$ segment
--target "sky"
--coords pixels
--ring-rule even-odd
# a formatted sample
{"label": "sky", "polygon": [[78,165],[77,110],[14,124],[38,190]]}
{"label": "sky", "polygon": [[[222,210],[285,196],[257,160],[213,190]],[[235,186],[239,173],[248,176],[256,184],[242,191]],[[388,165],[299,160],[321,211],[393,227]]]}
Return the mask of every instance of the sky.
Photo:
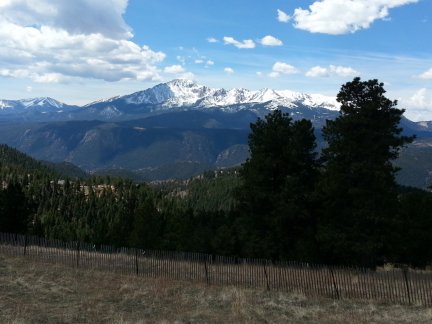
{"label": "sky", "polygon": [[197,83],[213,87],[259,89],[265,88],[282,89],[335,96],[343,84],[359,75],[363,80],[376,79],[384,83],[388,98],[398,100],[400,108],[406,108],[405,116],[414,120],[432,120],[432,0],[172,0],[0,0],[0,99],[18,99],[49,96],[65,103],[83,105],[98,99],[128,94],[177,78],[194,79]]}

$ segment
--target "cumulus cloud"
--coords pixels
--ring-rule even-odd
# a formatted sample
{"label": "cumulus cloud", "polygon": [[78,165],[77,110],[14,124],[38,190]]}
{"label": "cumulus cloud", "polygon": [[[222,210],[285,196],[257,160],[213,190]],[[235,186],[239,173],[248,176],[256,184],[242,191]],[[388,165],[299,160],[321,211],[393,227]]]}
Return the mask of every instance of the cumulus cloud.
{"label": "cumulus cloud", "polygon": [[226,67],[225,69],[224,67],[224,72],[228,74],[233,74],[234,72],[234,70],[230,67]]}
{"label": "cumulus cloud", "polygon": [[279,9],[277,11],[277,18],[279,22],[287,23],[291,18],[290,16],[283,11]]}
{"label": "cumulus cloud", "polygon": [[248,49],[255,48],[256,45],[254,41],[249,39],[241,41],[236,40],[232,37],[224,37],[223,39],[225,44],[233,45],[238,48],[241,49]]}
{"label": "cumulus cloud", "polygon": [[207,41],[210,43],[215,43],[219,42],[216,38],[210,37],[206,39],[208,40]]}
{"label": "cumulus cloud", "polygon": [[180,65],[172,65],[164,68],[164,72],[170,74],[175,74],[184,73],[185,71],[184,67]]}
{"label": "cumulus cloud", "polygon": [[305,75],[309,77],[329,77],[334,75],[343,77],[354,76],[359,75],[359,72],[350,67],[340,66],[330,65],[329,67],[325,67],[317,66],[313,67],[308,71],[307,71]]}
{"label": "cumulus cloud", "polygon": [[410,119],[419,121],[424,120],[432,120],[432,89],[421,88],[412,93],[405,96],[399,99],[400,106],[406,108],[406,112],[405,115]]}
{"label": "cumulus cloud", "polygon": [[160,80],[158,65],[165,57],[164,53],[154,51],[147,46],[141,46],[131,41],[132,33],[130,28],[124,21],[122,16],[127,6],[127,0],[77,0],[73,1],[63,0],[54,1],[44,0],[16,0],[0,2],[0,76],[23,78],[29,78],[36,82],[63,82],[77,78],[89,78],[116,81],[124,79],[145,80]]}
{"label": "cumulus cloud", "polygon": [[316,67],[312,67],[309,71],[306,72],[306,76],[311,77],[328,77],[329,75],[329,70],[326,68],[319,66],[314,66]]}
{"label": "cumulus cloud", "polygon": [[409,102],[408,102],[410,106],[417,108],[428,108],[432,111],[432,91],[429,90],[425,88],[422,88],[418,90],[410,97]]}
{"label": "cumulus cloud", "polygon": [[432,68],[431,68],[418,76],[420,77],[418,78],[425,79],[432,79]]}
{"label": "cumulus cloud", "polygon": [[273,71],[269,73],[268,76],[272,78],[277,78],[281,75],[279,74],[281,73]]}
{"label": "cumulus cloud", "polygon": [[289,74],[294,74],[298,73],[298,70],[293,66],[284,62],[281,62],[279,61],[275,63],[274,64],[272,68],[272,72],[269,73],[268,76],[274,78],[278,77],[282,74],[288,75]]}
{"label": "cumulus cloud", "polygon": [[214,61],[210,60],[207,60],[206,65],[211,66],[215,64]]}
{"label": "cumulus cloud", "polygon": [[338,66],[330,65],[330,67],[329,69],[331,73],[339,76],[346,77],[359,75],[359,72],[350,67]]}
{"label": "cumulus cloud", "polygon": [[418,2],[418,0],[317,0],[308,9],[296,8],[293,15],[294,27],[314,33],[321,33],[337,35],[349,33],[353,33],[361,29],[369,28],[374,21],[381,19],[389,19],[389,9],[409,4]]}
{"label": "cumulus cloud", "polygon": [[260,41],[261,44],[265,46],[282,46],[283,44],[284,43],[280,40],[270,35],[266,35],[268,36],[263,37]]}
{"label": "cumulus cloud", "polygon": [[2,1],[0,4],[0,12],[6,14],[9,21],[13,23],[28,26],[43,25],[55,26],[60,29],[64,30],[71,34],[90,34],[99,33],[112,39],[123,39],[132,37],[131,28],[127,25],[122,16],[127,8],[128,0],[58,0],[54,1],[50,0],[16,0],[12,1]]}

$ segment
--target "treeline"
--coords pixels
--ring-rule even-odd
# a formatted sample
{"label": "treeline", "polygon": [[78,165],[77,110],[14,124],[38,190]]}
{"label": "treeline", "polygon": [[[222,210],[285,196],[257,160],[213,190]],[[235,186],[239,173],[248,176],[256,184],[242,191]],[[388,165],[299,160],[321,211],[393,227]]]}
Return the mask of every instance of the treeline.
{"label": "treeline", "polygon": [[[138,184],[126,179],[107,177],[95,177],[88,179],[75,179],[65,178],[44,168],[29,174],[25,168],[19,167],[20,161],[14,166],[2,164],[0,168],[0,176],[2,180],[2,190],[0,190],[0,231],[23,233],[65,240],[78,240],[93,243],[96,247],[102,244],[158,249],[204,252],[227,254],[235,253],[234,249],[226,247],[232,239],[230,213],[235,204],[233,192],[239,182],[236,171],[210,172],[200,178],[184,181],[169,182],[156,185]],[[3,146],[3,155],[20,153],[13,149]],[[22,155],[24,165],[29,157]]]}
{"label": "treeline", "polygon": [[404,110],[396,109],[396,103],[385,98],[383,85],[376,80],[363,82],[358,78],[342,86],[337,98],[341,105],[341,114],[335,121],[328,121],[322,132],[327,145],[318,155],[312,124],[308,120],[293,121],[290,116],[277,110],[252,125],[249,139],[250,157],[240,168],[226,171],[208,172],[199,178],[148,185],[111,177],[95,177],[88,179],[66,178],[11,148],[1,145],[0,231],[27,233],[65,240],[80,240],[93,243],[97,248],[100,244],[209,253],[226,255],[302,261],[320,263],[357,265],[373,267],[388,262],[422,266],[432,264],[432,193],[423,190],[398,187],[395,181],[396,169],[392,163],[402,146],[412,141],[412,137],[404,137],[398,125]]}

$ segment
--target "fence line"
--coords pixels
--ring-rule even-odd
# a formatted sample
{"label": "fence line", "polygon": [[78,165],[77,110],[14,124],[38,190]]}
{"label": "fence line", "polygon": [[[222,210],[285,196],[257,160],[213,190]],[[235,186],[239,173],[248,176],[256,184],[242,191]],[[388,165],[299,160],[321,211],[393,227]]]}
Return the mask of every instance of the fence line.
{"label": "fence line", "polygon": [[393,303],[432,306],[432,272],[404,268],[375,271],[364,268],[359,268],[319,265],[295,262],[272,262],[268,260],[217,256],[200,253],[175,252],[129,248],[118,248],[103,245],[97,248],[91,244],[80,242],[66,242],[38,237],[0,232],[0,251],[6,255],[21,256],[31,259],[59,263],[75,267],[97,269],[146,277],[165,277],[174,279],[200,281],[208,284],[231,285],[282,291],[297,291],[309,296],[320,296],[338,299],[367,299]]}

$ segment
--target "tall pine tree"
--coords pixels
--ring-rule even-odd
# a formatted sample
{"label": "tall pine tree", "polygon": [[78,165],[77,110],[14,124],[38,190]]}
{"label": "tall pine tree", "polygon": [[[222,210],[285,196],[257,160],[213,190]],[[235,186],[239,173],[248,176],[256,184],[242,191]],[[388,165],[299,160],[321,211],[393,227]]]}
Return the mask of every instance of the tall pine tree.
{"label": "tall pine tree", "polygon": [[252,125],[249,140],[250,158],[245,162],[241,171],[242,184],[238,192],[240,215],[241,222],[239,227],[240,239],[246,255],[275,258],[289,258],[304,259],[310,256],[305,256],[304,245],[297,243],[309,240],[304,238],[310,235],[313,221],[309,208],[310,196],[314,186],[317,172],[316,167],[315,138],[311,122],[306,120],[294,121],[288,115],[276,110]]}
{"label": "tall pine tree", "polygon": [[398,203],[395,176],[397,169],[391,162],[397,158],[400,148],[405,144],[411,142],[412,138],[403,136],[399,124],[404,110],[396,108],[397,102],[384,97],[385,91],[382,84],[376,80],[362,81],[358,77],[343,85],[336,99],[341,105],[340,116],[335,120],[328,120],[323,130],[324,139],[328,142],[328,147],[323,150],[322,157],[325,164],[325,171],[319,185],[322,205],[319,223],[318,239],[322,248],[322,255],[327,262],[373,266],[384,261],[389,252],[392,233]]}

